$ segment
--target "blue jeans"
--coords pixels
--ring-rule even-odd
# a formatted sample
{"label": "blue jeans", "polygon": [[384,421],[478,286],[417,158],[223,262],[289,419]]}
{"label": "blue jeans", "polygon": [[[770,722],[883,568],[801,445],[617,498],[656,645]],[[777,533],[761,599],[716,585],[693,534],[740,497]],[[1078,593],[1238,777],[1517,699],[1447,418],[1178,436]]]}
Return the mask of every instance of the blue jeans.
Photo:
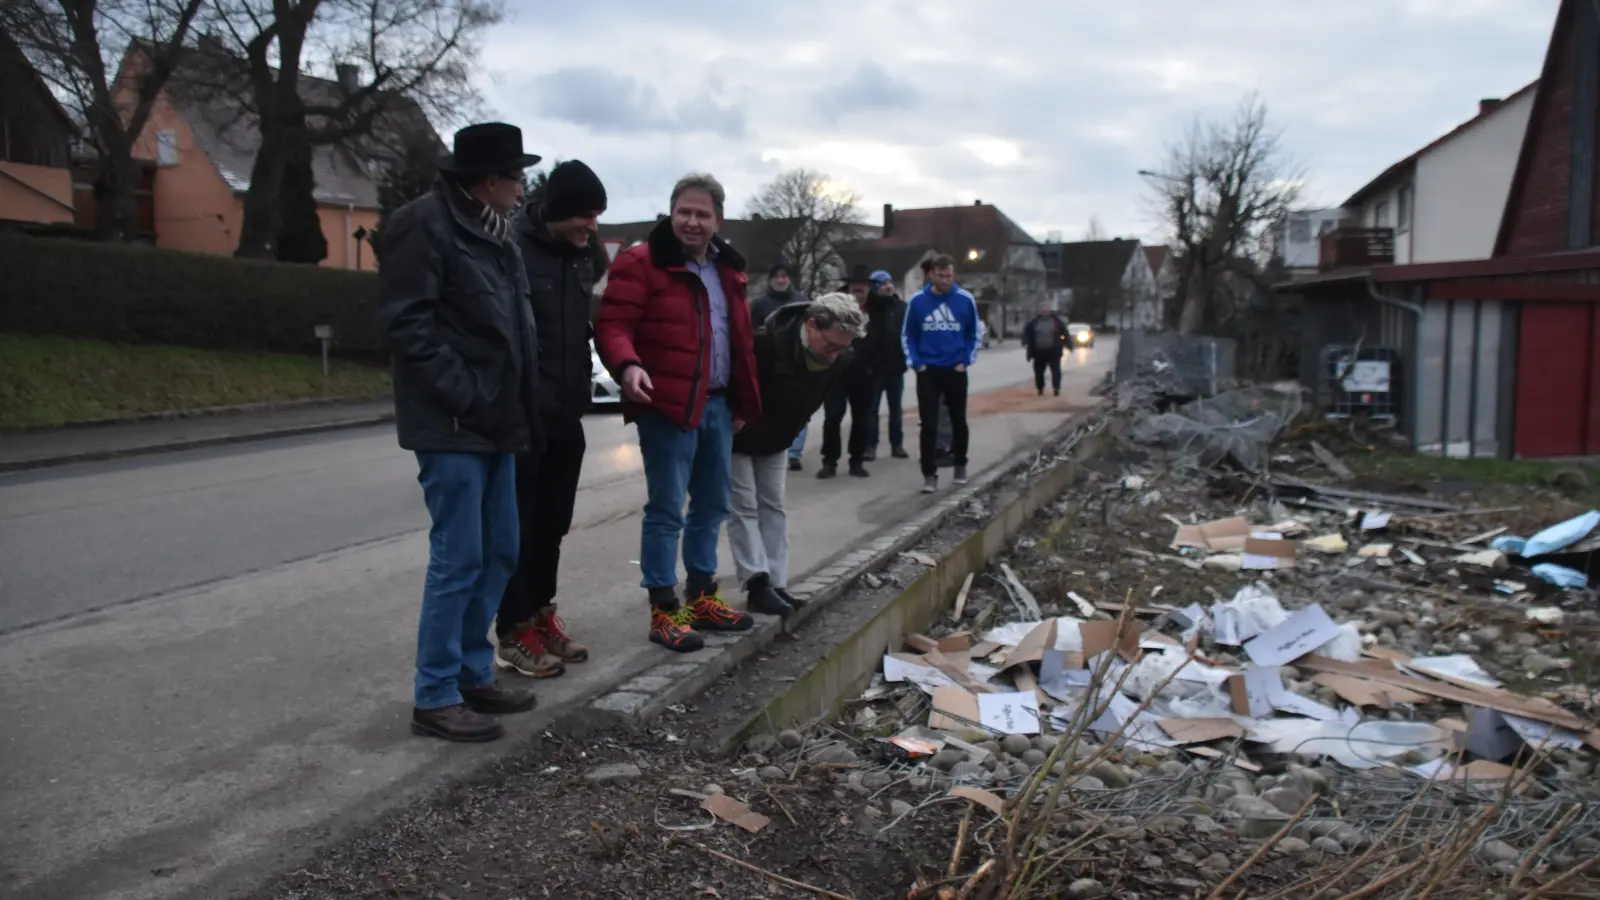
{"label": "blue jeans", "polygon": [[887,396],[889,441],[892,448],[904,447],[903,419],[903,396],[905,380],[904,371],[889,375],[879,376],[871,404],[866,446],[875,451],[880,442],[879,417],[878,413],[883,399]]}
{"label": "blue jeans", "polygon": [[515,461],[510,454],[418,452],[419,480],[432,521],[429,560],[419,622],[415,680],[415,707],[433,709],[462,703],[461,688],[483,686],[495,680],[492,668],[494,649],[488,635],[507,584],[516,565],[519,546],[519,526],[515,495]]}
{"label": "blue jeans", "polygon": [[808,424],[801,429],[788,451],[788,457],[793,460],[800,460],[803,455],[803,450],[809,427]]}
{"label": "blue jeans", "polygon": [[685,430],[654,411],[642,413],[636,421],[647,484],[648,497],[643,516],[640,561],[644,589],[673,588],[677,583],[677,562],[679,542],[689,584],[706,586],[716,578],[719,534],[731,508],[732,415],[722,394],[709,396],[697,430]]}

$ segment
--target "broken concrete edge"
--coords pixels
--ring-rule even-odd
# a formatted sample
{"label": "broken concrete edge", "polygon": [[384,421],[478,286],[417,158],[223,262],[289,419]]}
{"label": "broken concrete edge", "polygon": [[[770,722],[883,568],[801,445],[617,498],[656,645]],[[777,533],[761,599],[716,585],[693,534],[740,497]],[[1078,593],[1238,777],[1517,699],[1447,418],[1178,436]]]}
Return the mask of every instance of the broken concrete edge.
{"label": "broken concrete edge", "polygon": [[0,460],[0,472],[24,471],[78,463],[91,462],[197,449],[349,429],[388,423],[395,419],[392,412],[346,420],[201,438],[190,438],[158,443],[41,457],[7,460]]}
{"label": "broken concrete edge", "polygon": [[734,751],[749,735],[771,729],[800,728],[835,715],[844,701],[859,694],[879,668],[884,654],[898,649],[908,633],[924,632],[949,608],[968,575],[978,573],[997,557],[1038,511],[1054,501],[1083,476],[1084,462],[1099,454],[1121,429],[1122,420],[1114,418],[1101,430],[1087,434],[1070,453],[1042,475],[1022,485],[1016,495],[952,549],[888,603],[875,616],[738,727],[722,736],[719,749],[724,754]]}
{"label": "broken concrete edge", "polygon": [[[787,622],[791,631],[836,602],[863,576],[887,564],[903,552],[915,546],[977,496],[1036,461],[1041,450],[1059,444],[1081,428],[1104,415],[1098,412],[1073,416],[1033,445],[999,462],[929,508],[860,549],[847,552],[826,563],[790,591],[809,602]],[[586,709],[597,718],[632,727],[646,727],[667,710],[706,690],[719,678],[773,643],[786,625],[776,617],[756,616],[757,624],[750,632],[736,635],[707,635],[706,648],[686,657],[669,660],[594,700]],[[919,579],[919,583],[944,570],[943,563]],[[1003,511],[992,518],[1009,519],[1012,515]],[[1058,477],[1052,473],[1034,481],[1041,482]],[[1032,496],[1032,485],[1023,488],[1023,496]]]}

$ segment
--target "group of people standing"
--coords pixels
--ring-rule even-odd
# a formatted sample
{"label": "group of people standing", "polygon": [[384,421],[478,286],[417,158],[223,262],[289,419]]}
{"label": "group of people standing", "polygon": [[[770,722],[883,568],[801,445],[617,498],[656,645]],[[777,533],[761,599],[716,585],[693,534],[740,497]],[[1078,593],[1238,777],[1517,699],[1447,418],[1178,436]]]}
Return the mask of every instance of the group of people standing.
{"label": "group of people standing", "polygon": [[[592,400],[590,340],[622,389],[624,417],[636,427],[646,483],[639,560],[651,641],[680,653],[699,650],[706,632],[746,632],[755,613],[787,616],[803,603],[787,590],[788,537],[784,495],[789,461],[815,411],[827,408],[823,472],[837,471],[841,414],[851,411],[850,472],[862,476],[876,439],[878,397],[890,397],[892,453],[906,457],[897,409],[906,367],[916,370],[919,408],[948,412],[955,482],[967,479],[966,370],[976,359],[979,321],[972,296],[955,284],[953,259],[930,259],[927,286],[908,302],[899,301],[887,276],[810,300],[787,291],[793,273],[776,266],[765,298],[748,302],[746,260],[721,237],[726,192],[711,175],[688,174],[672,188],[669,214],[640,242],[611,260],[604,294],[591,327],[590,298],[608,263],[595,237],[608,200],[598,176],[576,159],[552,169],[541,203],[523,206],[523,175],[540,157],[524,152],[519,128],[491,122],[459,130],[432,191],[393,213],[383,229],[381,316],[391,345],[399,443],[418,457],[420,483],[432,523],[415,665],[413,732],[455,741],[491,741],[504,733],[499,717],[533,709],[534,692],[500,682],[495,669],[545,679],[590,658],[555,612],[561,544],[572,522],[585,445],[582,418]],[[729,607],[716,585],[718,537],[726,523],[747,611]],[[938,489],[938,421],[924,414],[919,445],[925,492]]]}

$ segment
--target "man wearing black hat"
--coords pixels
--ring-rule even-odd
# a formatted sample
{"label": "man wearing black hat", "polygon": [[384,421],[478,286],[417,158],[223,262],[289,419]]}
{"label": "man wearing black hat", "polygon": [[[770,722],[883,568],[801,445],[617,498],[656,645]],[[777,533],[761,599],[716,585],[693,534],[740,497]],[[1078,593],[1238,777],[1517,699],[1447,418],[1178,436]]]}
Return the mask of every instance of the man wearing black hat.
{"label": "man wearing black hat", "polygon": [[498,122],[465,127],[454,136],[454,151],[439,162],[440,178],[429,193],[395,211],[384,228],[380,271],[381,315],[391,349],[398,443],[418,456],[420,482],[431,518],[430,556],[421,606],[411,731],[454,741],[489,741],[504,733],[498,715],[529,711],[536,702],[531,692],[499,686],[494,674],[495,649],[488,636],[519,553],[514,454],[527,451],[538,438],[538,347],[526,273],[512,235],[511,217],[523,199],[523,170],[540,158],[523,152],[521,130]]}
{"label": "man wearing black hat", "polygon": [[496,621],[498,666],[534,679],[562,675],[566,664],[587,661],[588,649],[569,638],[554,605],[561,544],[571,525],[586,444],[582,418],[592,401],[589,313],[594,286],[602,271],[594,250],[599,217],[608,206],[604,186],[588,166],[575,159],[558,164],[549,174],[542,204],[529,206],[514,219],[515,238],[527,273],[539,344],[539,415],[542,440],[515,460],[521,550],[517,567],[507,586]]}
{"label": "man wearing black hat", "polygon": [[[784,306],[797,303],[805,304],[810,302],[804,293],[794,289],[793,282],[794,272],[787,260],[780,260],[769,269],[767,293],[762,297],[751,302],[752,327],[759,330],[773,312]],[[789,471],[801,471],[803,449],[807,436],[808,426],[803,426],[787,451]]]}

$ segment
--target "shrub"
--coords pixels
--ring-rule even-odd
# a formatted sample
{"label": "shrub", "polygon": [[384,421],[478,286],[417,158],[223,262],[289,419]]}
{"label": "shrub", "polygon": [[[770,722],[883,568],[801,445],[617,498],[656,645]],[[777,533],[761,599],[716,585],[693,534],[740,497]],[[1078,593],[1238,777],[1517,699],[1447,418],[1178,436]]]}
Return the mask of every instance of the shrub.
{"label": "shrub", "polygon": [[347,356],[379,357],[387,352],[376,316],[378,284],[375,273],[188,253],[132,245],[46,239],[0,234],[0,331],[69,336],[132,344],[171,344],[209,349],[306,353],[318,350],[313,326],[327,324],[334,328],[334,351]]}

